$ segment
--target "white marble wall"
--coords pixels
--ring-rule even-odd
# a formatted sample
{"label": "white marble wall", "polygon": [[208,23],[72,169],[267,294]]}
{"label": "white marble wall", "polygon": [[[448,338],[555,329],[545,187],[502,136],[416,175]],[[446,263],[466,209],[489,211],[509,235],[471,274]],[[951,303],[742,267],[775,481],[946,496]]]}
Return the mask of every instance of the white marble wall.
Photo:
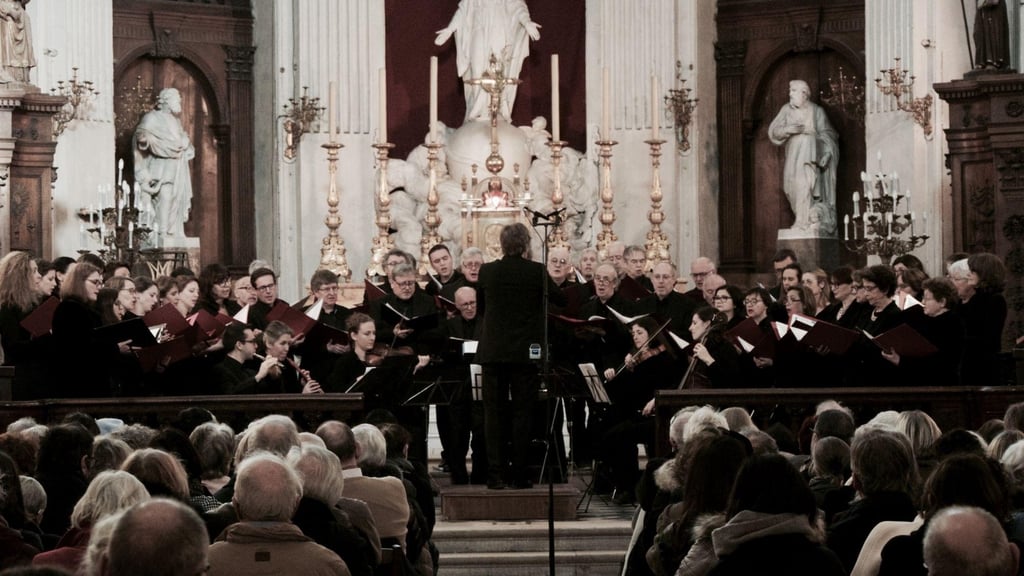
{"label": "white marble wall", "polygon": [[113,167],[114,163],[112,4],[111,0],[48,0],[44,2],[30,2],[27,7],[31,20],[37,67],[32,73],[32,81],[45,93],[56,87],[58,81],[71,79],[72,67],[78,67],[78,80],[91,80],[99,94],[88,108],[79,110],[81,118],[70,123],[58,140],[54,163],[58,170],[58,179],[53,188],[53,254],[43,256],[76,255],[74,251],[82,247],[77,210],[96,199],[97,185],[112,183],[116,177],[113,170],[97,170],[96,166]]}
{"label": "white marble wall", "polygon": [[[920,217],[924,211],[929,215],[926,232],[931,238],[927,244],[914,252],[925,264],[930,274],[940,271],[943,255],[952,249],[950,183],[943,159],[946,151],[943,128],[948,125],[948,109],[930,88],[931,84],[960,78],[969,68],[968,55],[959,3],[935,2],[928,0],[879,0],[866,3],[866,67],[868,71],[866,135],[867,165],[870,171],[878,170],[877,156],[881,152],[883,169],[887,172],[897,171],[904,186],[912,191],[912,210]],[[914,95],[921,98],[930,93],[933,98],[931,139],[926,139],[922,129],[908,113],[897,110],[891,97],[882,94],[871,75],[893,66],[896,56],[901,58],[902,67],[910,69],[915,76]]]}
{"label": "white marble wall", "polygon": [[336,81],[338,100],[336,107],[342,145],[338,167],[342,222],[341,231],[354,281],[360,281],[370,258],[369,245],[375,231],[372,189],[374,175],[373,148],[379,108],[376,86],[377,70],[384,65],[384,4],[375,0],[295,0],[291,1],[255,0],[257,46],[255,69],[258,89],[256,93],[257,130],[256,150],[257,162],[256,186],[257,206],[274,206],[274,211],[257,210],[257,255],[272,261],[282,277],[281,298],[295,300],[319,263],[321,241],[328,231],[323,222],[327,209],[328,165],[322,144],[328,140],[326,112],[322,123],[303,137],[296,160],[289,164],[283,158],[283,135],[280,122],[271,125],[258,119],[276,117],[291,97],[301,95],[303,85],[327,104],[329,82]]}

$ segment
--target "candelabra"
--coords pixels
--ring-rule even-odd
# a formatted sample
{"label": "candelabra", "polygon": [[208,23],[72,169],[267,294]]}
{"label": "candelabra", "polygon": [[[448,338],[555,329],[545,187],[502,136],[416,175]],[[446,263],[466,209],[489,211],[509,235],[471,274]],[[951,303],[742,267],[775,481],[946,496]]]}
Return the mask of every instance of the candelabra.
{"label": "candelabra", "polygon": [[[145,253],[152,238],[158,237],[159,231],[155,213],[144,206],[140,207],[136,205],[136,199],[139,193],[138,183],[132,189],[125,180],[118,185],[99,186],[99,204],[81,208],[78,212],[80,223],[80,254],[90,253],[89,240],[94,239],[100,246],[95,250],[104,260],[125,262],[131,265],[140,260],[140,255]],[[113,206],[107,206],[107,199],[112,196]]]}
{"label": "candelabra", "polygon": [[99,93],[94,89],[92,81],[86,80],[78,81],[78,67],[73,67],[71,80],[65,81],[58,81],[56,88],[51,89],[52,94],[65,97],[67,101],[60,111],[53,116],[55,124],[54,132],[56,136],[60,136],[70,122],[79,118],[79,111],[88,105]]}
{"label": "candelabra", "polygon": [[599,168],[601,182],[600,187],[600,196],[602,203],[602,209],[600,215],[600,221],[602,225],[602,229],[598,236],[597,247],[601,260],[605,259],[607,255],[607,246],[618,239],[611,227],[615,220],[613,205],[614,195],[611,182],[611,168],[612,148],[618,142],[607,139],[602,139],[595,142],[598,144],[600,161]]}
{"label": "candelabra", "polygon": [[326,269],[336,274],[347,283],[351,280],[351,271],[348,266],[344,242],[338,232],[342,222],[341,216],[338,210],[339,200],[336,175],[337,171],[338,154],[343,145],[332,140],[321,145],[327,152],[329,175],[329,183],[327,200],[328,208],[328,214],[325,219],[325,223],[328,229],[328,235],[323,238],[322,242],[320,263],[318,269]]}
{"label": "candelabra", "polygon": [[[289,104],[284,105],[284,114],[277,116],[284,119],[283,125],[285,133],[285,143],[284,156],[289,162],[295,158],[301,138],[305,133],[309,132],[311,124],[320,120],[326,108],[320,105],[320,97],[308,97],[308,87],[303,87],[303,95],[299,98],[289,98]],[[328,153],[330,158],[330,149]]]}
{"label": "candelabra", "polygon": [[440,217],[438,213],[439,196],[437,190],[437,170],[438,154],[442,145],[433,140],[427,146],[429,184],[427,198],[428,207],[422,230],[421,245],[421,252],[418,269],[419,276],[425,279],[430,268],[429,255],[430,249],[442,241],[438,231],[440,223]]}
{"label": "candelabra", "polygon": [[[562,190],[560,172],[560,163],[563,156],[561,151],[568,142],[561,140],[551,140],[547,144],[551,151],[553,174],[553,188],[551,196],[552,212],[555,213],[563,209],[564,196]],[[564,224],[564,220],[559,219],[558,223],[553,228],[551,232],[551,240],[549,244],[549,248],[562,247],[570,247],[565,235]]]}
{"label": "candelabra", "polygon": [[674,123],[677,148],[682,152],[686,152],[690,150],[689,134],[692,116],[699,99],[690,98],[691,89],[685,87],[686,80],[682,77],[682,64],[677,59],[676,66],[676,79],[679,83],[677,88],[670,89],[668,95],[664,97],[666,109]]}
{"label": "candelabra", "polygon": [[[864,187],[863,197],[856,191],[853,195],[853,215],[844,215],[845,246],[850,250],[864,255],[876,255],[887,265],[893,257],[908,253],[925,244],[929,237],[925,234],[915,235],[915,213],[909,210],[911,194],[909,188],[904,195],[899,193],[899,178],[897,173],[885,174],[879,165],[879,172],[872,175],[862,172],[861,177]],[[923,226],[927,229],[927,213],[923,213]],[[904,211],[900,214],[900,204],[905,201]]]}
{"label": "candelabra", "polygon": [[[933,100],[930,93],[920,99],[913,96],[913,85],[916,77],[910,74],[909,70],[901,68],[900,58],[896,57],[894,68],[884,69],[879,72],[887,77],[888,85],[882,85],[883,78],[876,78],[876,84],[883,94],[892,96],[895,100],[898,109],[911,114],[914,121],[922,127],[926,139],[930,140],[932,135],[931,112]],[[909,83],[907,80],[909,74]]]}
{"label": "candelabra", "polygon": [[124,86],[119,97],[121,103],[120,112],[115,119],[115,126],[118,132],[118,138],[123,138],[133,131],[141,117],[155,107],[154,87],[144,85],[141,76],[137,76],[135,85],[129,86]]}
{"label": "candelabra", "polygon": [[647,235],[645,244],[647,267],[652,268],[657,263],[670,260],[669,250],[670,246],[667,235],[661,230],[661,225],[664,221],[665,217],[662,206],[663,195],[660,182],[660,164],[661,148],[665,141],[660,139],[651,139],[645,141],[651,148],[650,152],[652,164],[652,185],[650,194],[651,204],[651,209],[648,213],[648,217],[651,227]]}
{"label": "candelabra", "polygon": [[387,176],[390,150],[395,145],[387,142],[372,144],[376,151],[376,156],[378,167],[375,200],[376,215],[375,222],[379,233],[372,239],[371,254],[371,261],[365,275],[370,278],[387,276],[384,267],[386,254],[394,245],[390,237],[391,220],[390,213],[390,194]]}
{"label": "candelabra", "polygon": [[854,75],[847,78],[841,65],[838,69],[838,79],[828,76],[829,90],[829,96],[820,91],[821,102],[839,111],[843,114],[854,119],[860,126],[864,126],[865,118],[865,99],[864,88]]}

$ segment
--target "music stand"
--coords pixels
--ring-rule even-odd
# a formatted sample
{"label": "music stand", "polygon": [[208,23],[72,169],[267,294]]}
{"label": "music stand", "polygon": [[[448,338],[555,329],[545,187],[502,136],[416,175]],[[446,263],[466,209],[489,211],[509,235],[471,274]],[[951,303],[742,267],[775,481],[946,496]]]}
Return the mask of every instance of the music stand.
{"label": "music stand", "polygon": [[[602,376],[598,373],[596,368],[593,363],[585,363],[577,365],[588,390],[588,397],[597,405],[602,406],[606,406],[610,405],[610,400],[602,380]],[[577,510],[584,500],[587,502],[583,512],[589,511],[589,506],[592,500],[594,493],[594,485],[597,478],[597,468],[596,463],[592,463],[590,480],[585,485],[585,489],[577,504]]]}

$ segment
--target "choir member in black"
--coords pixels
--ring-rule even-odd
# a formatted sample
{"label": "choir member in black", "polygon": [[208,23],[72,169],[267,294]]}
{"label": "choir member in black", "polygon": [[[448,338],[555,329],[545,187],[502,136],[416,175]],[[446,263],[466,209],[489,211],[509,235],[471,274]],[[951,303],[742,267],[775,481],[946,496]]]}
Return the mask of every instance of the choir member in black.
{"label": "choir member in black", "polygon": [[57,296],[56,291],[59,285],[57,277],[57,272],[51,261],[41,258],[33,259],[36,264],[40,279],[38,283],[38,290],[43,300],[52,295]]}
{"label": "choir member in black", "polygon": [[599,253],[595,248],[589,247],[582,250],[578,255],[576,265],[576,269],[586,282],[592,287],[594,273],[599,262]]}
{"label": "choir member in black", "polygon": [[593,363],[599,372],[618,366],[624,354],[630,349],[630,337],[627,329],[616,319],[610,308],[625,316],[633,316],[636,312],[633,305],[617,295],[618,277],[612,264],[604,263],[598,266],[594,274],[595,296],[586,302],[581,308],[580,317],[586,319],[596,316],[607,319],[602,330],[587,330],[579,335],[587,343],[586,354],[580,361]]}
{"label": "choir member in black", "polygon": [[[803,376],[808,373],[824,373],[827,369],[830,361],[827,356],[828,352],[826,348],[813,349],[799,342],[791,335],[787,335],[776,343],[776,356],[774,361],[776,384],[782,387],[804,387],[812,384]],[[783,292],[783,300],[789,321],[795,314],[813,318],[816,310],[815,299],[812,290],[803,284],[787,287]]]}
{"label": "choir member in black", "polygon": [[859,303],[856,298],[859,285],[855,285],[852,275],[853,271],[850,267],[844,266],[833,270],[830,281],[834,302],[817,315],[817,318],[833,324],[852,329],[857,326],[861,315],[866,308],[866,304]]}
{"label": "choir member in black", "polygon": [[221,314],[232,316],[240,310],[240,306],[231,299],[232,285],[230,274],[224,265],[217,263],[206,265],[201,271],[198,279],[200,295],[198,308],[205,310],[214,316]]}
{"label": "choir member in black", "polygon": [[[903,323],[904,318],[898,306],[893,300],[896,283],[895,273],[886,265],[873,265],[861,271],[861,291],[870,307],[870,312],[865,315],[859,328],[874,336],[880,335]],[[899,385],[895,366],[883,358],[880,349],[871,342],[863,342],[855,349],[851,349],[851,353],[858,353],[861,365],[859,384],[863,386],[876,386]]]}
{"label": "choir member in black", "polygon": [[[107,363],[110,376],[110,388],[112,396],[141,396],[143,372],[132,349],[131,340],[119,342],[105,342],[100,344],[105,356],[96,360]],[[125,320],[128,308],[125,303],[134,304],[134,294],[128,292],[128,285],[134,292],[134,285],[131,280],[121,276],[113,276],[106,281],[110,285],[119,285],[126,288],[119,289],[111,287],[102,288],[97,295],[96,307],[99,313],[102,326],[113,325]]]}
{"label": "choir member in black", "polygon": [[444,287],[461,282],[462,275],[459,271],[455,269],[454,261],[447,246],[443,244],[437,244],[430,248],[428,255],[431,266],[434,271],[434,275],[427,283],[425,290],[430,296],[442,294]]}
{"label": "choir member in black", "polygon": [[697,302],[681,293],[675,291],[677,272],[675,266],[667,261],[656,263],[651,274],[653,293],[637,302],[637,312],[649,314],[661,322],[670,321],[668,329],[675,335],[685,339],[689,338],[688,328],[693,312],[697,307]]}
{"label": "choir member in black", "polygon": [[[475,359],[482,365],[486,436],[489,468],[487,486],[492,489],[504,488],[506,472],[515,487],[527,487],[532,485],[527,466],[530,442],[531,420],[539,386],[539,376],[535,360],[539,359],[544,330],[547,320],[542,310],[546,282],[552,303],[561,304],[559,292],[551,289],[545,266],[529,259],[530,233],[524,224],[516,223],[504,227],[499,235],[503,258],[482,265],[479,282],[478,301],[484,303],[483,330]],[[510,454],[507,448],[509,443],[513,447]]]}
{"label": "choir member in black", "polygon": [[268,374],[279,364],[276,357],[266,356],[260,361],[258,370],[254,372],[245,366],[256,356],[258,337],[246,325],[236,322],[227,326],[222,337],[224,349],[228,351],[223,360],[212,368],[210,380],[207,387],[208,392],[214,394],[252,394],[276,392],[268,387],[269,383]]}
{"label": "choir member in black", "polygon": [[[136,287],[134,281],[130,278],[119,276],[112,276],[106,280],[103,288],[112,289],[117,293],[119,302],[124,311],[121,315],[121,319],[128,320],[137,317],[134,311],[138,300]],[[101,309],[101,317],[105,311]]]}
{"label": "choir member in black", "polygon": [[634,349],[626,355],[619,369],[610,369],[605,375],[607,392],[611,402],[606,419],[607,427],[599,449],[603,461],[610,468],[616,503],[631,503],[634,499],[634,490],[639,476],[637,444],[642,443],[650,447],[654,440],[654,390],[676,388],[681,375],[676,360],[669,347],[664,333],[658,333],[660,325],[650,316],[635,320],[629,327]]}
{"label": "choir member in black", "polygon": [[922,294],[923,320],[915,328],[938,349],[936,353],[924,358],[902,358],[895,352],[881,352],[884,358],[899,367],[901,381],[905,384],[939,386],[959,386],[960,364],[964,339],[962,322],[953,308],[957,301],[956,288],[950,280],[945,278],[934,278],[923,281]]}
{"label": "choir member in black", "polygon": [[647,263],[645,249],[641,246],[635,245],[631,245],[625,248],[623,255],[623,269],[626,275],[633,279],[648,291],[653,291],[652,280],[643,273]]}
{"label": "choir member in black", "polygon": [[146,276],[138,276],[133,279],[136,291],[136,300],[135,307],[131,310],[135,316],[142,317],[155,308],[159,301],[159,289],[153,280]]}
{"label": "choir member in black", "polygon": [[258,331],[264,329],[268,323],[266,316],[279,302],[284,303],[278,297],[277,277],[275,272],[268,268],[259,268],[250,273],[250,280],[256,292],[257,301],[249,307],[247,324]]}
{"label": "choir member in black", "polygon": [[693,315],[690,330],[693,345],[689,368],[682,383],[682,388],[729,388],[741,386],[738,353],[733,345],[724,335],[725,320],[723,315],[709,306],[705,306],[698,309]]}
{"label": "choir member in black", "polygon": [[410,319],[439,313],[433,298],[418,289],[415,269],[405,264],[401,264],[394,267],[389,278],[392,293],[373,302],[370,307],[370,314],[377,324],[379,341],[397,346],[410,346],[418,355],[425,356],[432,352],[431,347],[437,344],[437,331],[415,330],[406,326],[401,322],[393,323],[394,317],[390,317],[384,311],[386,307],[390,307],[405,317]]}
{"label": "choir member in black", "polygon": [[255,290],[252,285],[250,276],[244,275],[234,280],[232,290],[232,299],[238,309],[255,304],[257,300]]}
{"label": "choir member in black", "polygon": [[82,261],[71,268],[62,285],[62,299],[54,313],[52,328],[54,350],[59,354],[59,360],[54,362],[51,377],[55,397],[69,398],[82,397],[108,397],[110,393],[108,368],[102,360],[102,348],[96,338],[95,328],[100,327],[100,317],[95,306],[97,296],[102,284],[102,274],[100,268]]}
{"label": "choir member in black", "polygon": [[177,276],[178,294],[178,298],[176,307],[181,314],[186,317],[194,313],[197,308],[200,296],[199,284],[197,278],[190,276]]}
{"label": "choir member in black", "polygon": [[[376,343],[376,330],[374,320],[369,316],[360,312],[354,312],[346,319],[346,330],[351,342],[350,349],[338,357],[326,382],[325,393],[342,393],[348,391],[351,386],[367,372],[367,368],[377,363],[380,359],[379,355],[372,354]],[[366,391],[367,396],[372,395],[374,391]]]}
{"label": "choir member in black", "polygon": [[461,252],[460,259],[460,266],[461,278],[445,284],[441,291],[441,295],[450,300],[454,301],[455,292],[461,287],[466,286],[477,289],[480,268],[484,262],[484,254],[478,247],[468,247]]}
{"label": "choir member in black", "polygon": [[[316,318],[318,322],[341,331],[346,331],[346,321],[353,311],[338,303],[339,287],[337,274],[329,270],[321,269],[315,271],[310,281],[310,290],[316,301],[321,302],[320,313]],[[314,349],[308,341],[299,346],[298,351],[314,379],[324,382],[329,375],[337,358],[349,349],[346,344],[329,342]],[[301,309],[306,312],[314,303]]]}
{"label": "choir member in black", "polygon": [[157,305],[159,307],[169,304],[177,307],[179,291],[176,278],[169,276],[159,276],[155,281],[158,288],[159,299]]}
{"label": "choir member in black", "polygon": [[25,251],[11,251],[0,260],[0,345],[2,345],[4,365],[16,367],[12,387],[13,399],[20,400],[40,397],[46,373],[46,340],[34,343],[29,332],[20,323],[30,314],[41,301],[49,296],[42,293],[41,278],[37,265]]}
{"label": "choir member in black", "polygon": [[[741,354],[739,363],[743,381],[745,386],[754,387],[771,387],[775,385],[775,377],[774,358],[763,355],[758,355],[758,350]],[[772,321],[768,314],[771,297],[769,290],[759,286],[748,290],[744,295],[743,303],[747,317],[753,320],[761,331],[765,338],[775,339],[771,325]]]}
{"label": "choir member in black", "polygon": [[[456,347],[458,360],[446,362],[452,372],[452,377],[461,383],[453,389],[448,408],[450,415],[450,440],[446,451],[453,484],[485,483],[487,478],[486,444],[484,440],[482,402],[473,400],[472,384],[469,379],[469,364],[460,350],[462,341],[479,341],[482,329],[482,323],[478,315],[476,289],[464,285],[454,293],[458,315],[446,321],[446,329],[452,345]],[[467,470],[465,462],[472,436],[472,476]],[[437,409],[440,414],[442,406],[438,404]],[[437,424],[441,425],[440,415]]]}
{"label": "choir member in black", "polygon": [[323,393],[319,383],[310,377],[308,370],[300,368],[290,356],[290,351],[293,340],[293,330],[281,321],[271,321],[262,332],[265,357],[271,357],[277,359],[277,365],[268,372],[267,385],[268,391],[279,393],[293,393],[314,394]]}
{"label": "choir member in black", "polygon": [[1006,270],[1001,260],[992,253],[976,253],[967,258],[969,271],[967,282],[971,293],[963,301],[959,311],[964,323],[964,355],[962,369],[964,385],[989,386],[1003,384],[1000,356],[1003,329],[1007,313],[1007,304],[1002,292],[1005,286]]}
{"label": "choir member in black", "polygon": [[733,328],[741,322],[746,319],[745,309],[742,303],[744,297],[742,292],[737,286],[731,285],[727,285],[717,289],[712,300],[714,308],[720,312],[725,316],[726,320],[725,330],[727,331]]}
{"label": "choir member in black", "polygon": [[823,311],[827,306],[831,304],[828,281],[828,276],[823,269],[818,268],[803,273],[801,281],[804,286],[809,289],[813,297],[814,309],[814,316]]}

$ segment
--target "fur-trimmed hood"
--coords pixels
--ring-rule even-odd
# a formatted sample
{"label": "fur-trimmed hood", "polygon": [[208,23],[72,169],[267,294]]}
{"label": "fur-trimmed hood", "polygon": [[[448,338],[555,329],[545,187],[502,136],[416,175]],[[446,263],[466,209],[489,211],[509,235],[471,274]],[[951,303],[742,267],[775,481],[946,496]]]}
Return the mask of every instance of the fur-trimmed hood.
{"label": "fur-trimmed hood", "polygon": [[677,459],[673,458],[663,463],[654,473],[654,480],[657,487],[661,490],[670,493],[678,493],[682,490],[682,486],[679,481],[679,473]]}

